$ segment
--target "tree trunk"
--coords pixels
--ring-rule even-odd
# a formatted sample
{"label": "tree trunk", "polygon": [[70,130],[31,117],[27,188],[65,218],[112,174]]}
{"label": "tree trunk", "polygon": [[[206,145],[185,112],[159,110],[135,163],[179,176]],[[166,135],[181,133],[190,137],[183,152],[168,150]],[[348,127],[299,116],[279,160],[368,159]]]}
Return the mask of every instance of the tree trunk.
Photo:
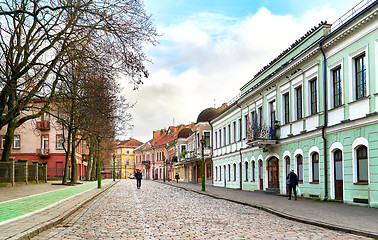
{"label": "tree trunk", "polygon": [[85,180],[89,181],[90,180],[90,176],[92,165],[92,159],[91,161],[92,156],[92,152],[91,149],[92,151],[91,147],[89,150],[88,163],[87,167],[86,176]]}
{"label": "tree trunk", "polygon": [[91,179],[92,181],[97,180],[96,175],[97,177],[96,172],[97,172],[96,169],[97,171],[96,159],[94,156],[92,159],[92,166]]}
{"label": "tree trunk", "polygon": [[67,144],[67,148],[65,162],[65,167],[63,177],[62,184],[66,184],[68,183],[69,169],[69,161],[71,145],[71,137],[72,127],[69,126],[68,131]]}
{"label": "tree trunk", "polygon": [[77,183],[77,169],[76,152],[76,136],[77,130],[75,126],[72,132],[72,140],[71,163],[71,183]]}
{"label": "tree trunk", "polygon": [[9,158],[11,153],[12,146],[14,138],[14,133],[17,125],[15,121],[13,120],[9,122],[7,126],[7,131],[5,136],[5,140],[4,144],[3,149],[1,160],[2,161],[6,162]]}

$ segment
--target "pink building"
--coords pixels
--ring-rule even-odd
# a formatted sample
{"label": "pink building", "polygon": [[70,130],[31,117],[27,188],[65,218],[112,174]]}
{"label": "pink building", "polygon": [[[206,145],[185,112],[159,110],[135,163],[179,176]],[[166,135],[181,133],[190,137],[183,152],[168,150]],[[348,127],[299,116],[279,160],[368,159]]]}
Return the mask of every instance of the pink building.
{"label": "pink building", "polygon": [[[63,177],[66,153],[63,146],[67,146],[67,132],[63,132],[62,126],[55,117],[54,117],[46,113],[39,118],[28,121],[15,130],[14,138],[11,153],[11,157],[14,157],[16,161],[19,159],[28,159],[30,164],[37,159],[40,162],[47,162],[48,172],[48,179],[59,179]],[[85,176],[89,150],[84,140],[83,142],[82,140],[76,150],[77,170],[78,179],[83,179]],[[0,146],[3,150],[4,142],[4,136],[7,130],[5,126],[0,132],[1,141]],[[55,106],[51,106],[50,111],[57,115],[60,114],[59,113]],[[35,105],[43,105],[39,102],[34,102]]]}

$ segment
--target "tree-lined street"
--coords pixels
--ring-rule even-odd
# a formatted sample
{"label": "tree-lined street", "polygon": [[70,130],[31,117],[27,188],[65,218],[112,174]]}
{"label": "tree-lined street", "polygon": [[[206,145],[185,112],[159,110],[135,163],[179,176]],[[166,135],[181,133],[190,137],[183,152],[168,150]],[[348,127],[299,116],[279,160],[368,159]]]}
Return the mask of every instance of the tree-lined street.
{"label": "tree-lined street", "polygon": [[143,181],[141,189],[136,189],[136,181],[128,180],[122,180],[92,204],[82,209],[58,226],[37,235],[34,239],[326,239],[366,239],[363,237],[330,230],[288,220],[268,213],[264,211],[228,201],[213,198],[178,188],[151,181]]}

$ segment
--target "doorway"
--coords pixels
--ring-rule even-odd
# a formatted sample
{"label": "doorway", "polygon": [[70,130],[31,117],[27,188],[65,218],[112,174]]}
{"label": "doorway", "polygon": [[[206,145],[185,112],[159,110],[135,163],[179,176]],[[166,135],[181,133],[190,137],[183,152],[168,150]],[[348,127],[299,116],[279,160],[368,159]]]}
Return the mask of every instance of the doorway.
{"label": "doorway", "polygon": [[343,175],[342,158],[342,154],[341,150],[336,150],[334,153],[334,171],[335,189],[335,199],[338,200],[343,200]]}
{"label": "doorway", "polygon": [[275,188],[275,189],[279,188],[279,163],[278,158],[274,157],[271,157],[268,161],[268,188]]}

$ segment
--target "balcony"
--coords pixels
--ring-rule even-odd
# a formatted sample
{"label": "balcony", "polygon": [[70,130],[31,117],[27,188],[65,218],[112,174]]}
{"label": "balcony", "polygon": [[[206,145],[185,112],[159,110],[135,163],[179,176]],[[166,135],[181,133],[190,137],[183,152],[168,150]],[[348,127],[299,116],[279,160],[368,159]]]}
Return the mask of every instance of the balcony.
{"label": "balcony", "polygon": [[142,165],[150,166],[148,165],[150,165],[150,161],[142,161]]}
{"label": "balcony", "polygon": [[38,130],[50,130],[50,122],[48,121],[37,121],[37,125],[36,125]]}
{"label": "balcony", "polygon": [[46,158],[50,157],[50,150],[48,149],[36,149],[36,155],[42,158]]}
{"label": "balcony", "polygon": [[278,144],[278,138],[276,135],[276,131],[278,124],[278,123],[273,126],[269,126],[265,124],[256,124],[258,123],[251,124],[249,123],[247,127],[247,140],[246,144],[252,147],[256,147],[265,148],[269,146],[273,146]]}

